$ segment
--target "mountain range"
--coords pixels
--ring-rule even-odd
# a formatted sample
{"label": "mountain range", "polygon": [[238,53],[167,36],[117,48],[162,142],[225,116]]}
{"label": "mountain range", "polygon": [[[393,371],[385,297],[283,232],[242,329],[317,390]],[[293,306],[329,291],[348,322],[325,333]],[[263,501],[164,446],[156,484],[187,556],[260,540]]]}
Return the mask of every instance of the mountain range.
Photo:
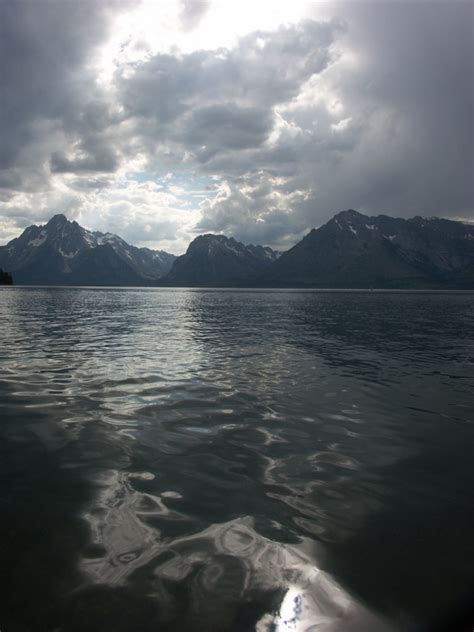
{"label": "mountain range", "polygon": [[132,246],[116,235],[111,233],[91,232],[80,226],[77,222],[68,220],[64,215],[57,214],[44,226],[30,226],[17,238],[0,248],[0,266],[12,274],[15,284],[78,285],[150,285],[169,272],[176,256],[165,252]]}
{"label": "mountain range", "polygon": [[474,289],[474,225],[438,218],[422,218],[402,219],[379,215],[371,218],[351,209],[339,213],[321,227],[312,230],[291,249],[281,254],[268,247],[247,245],[221,235],[200,235],[191,242],[185,254],[178,257],[165,252],[132,246],[116,235],[89,231],[57,214],[44,226],[31,226],[19,237],[0,248],[0,267],[10,272],[16,284],[111,285],[140,285],[198,287],[240,286],[245,287],[396,288],[427,288]]}

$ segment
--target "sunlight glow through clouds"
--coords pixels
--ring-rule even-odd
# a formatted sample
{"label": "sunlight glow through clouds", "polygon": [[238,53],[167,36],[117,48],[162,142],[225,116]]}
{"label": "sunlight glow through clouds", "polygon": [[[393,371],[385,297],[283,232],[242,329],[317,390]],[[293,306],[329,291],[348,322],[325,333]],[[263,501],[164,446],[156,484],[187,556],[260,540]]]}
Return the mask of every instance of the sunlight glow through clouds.
{"label": "sunlight glow through clouds", "polygon": [[32,223],[41,223],[60,212],[92,229],[117,232],[129,242],[182,253],[198,232],[221,233],[249,243],[260,243],[281,250],[293,245],[302,235],[347,207],[407,217],[419,215],[469,218],[472,213],[472,146],[465,134],[472,121],[472,30],[468,3],[383,0],[329,1],[281,0],[84,0],[68,3],[12,0],[5,19],[4,93],[7,111],[0,149],[0,244]]}
{"label": "sunlight glow through clouds", "polygon": [[[282,25],[298,22],[310,13],[314,18],[315,4],[302,0],[267,0],[263,1],[245,0],[238,2],[203,2],[203,11],[193,28],[184,28],[182,19],[183,3],[167,0],[143,0],[116,17],[110,30],[111,35],[100,49],[93,63],[99,84],[113,92],[114,73],[119,69],[127,76],[123,68],[129,65],[132,74],[135,62],[144,62],[158,53],[187,54],[197,50],[230,49],[235,46],[239,38],[251,32],[260,30],[271,31]],[[173,252],[182,251],[193,234],[193,227],[200,218],[202,204],[212,207],[218,201],[230,197],[229,184],[219,176],[214,177],[222,183],[212,191],[210,186],[201,191],[192,191],[192,185],[188,188],[185,182],[168,186],[166,191],[154,181],[137,183],[135,178],[127,179],[124,174],[146,170],[144,158],[139,156],[128,160],[114,179],[116,184],[111,187],[91,193],[79,213],[81,221],[95,229],[121,230],[124,221],[120,220],[121,210],[125,216],[131,202],[139,209],[141,216],[153,217],[156,225],[167,216],[172,214],[180,228],[176,240],[160,238],[159,242],[146,244],[152,247],[167,247]],[[275,111],[274,129],[268,139],[268,145],[273,145],[283,132],[293,137],[302,131],[295,123],[286,121]],[[272,206],[282,204],[282,193],[276,190],[271,195]],[[93,211],[99,202],[103,209],[100,218]],[[205,199],[190,209],[191,200]],[[263,209],[257,220],[264,221],[265,210]],[[165,185],[171,178],[168,173],[162,180]],[[117,206],[119,196],[124,204]],[[111,216],[110,209],[114,211],[115,217]],[[185,154],[183,162],[188,161]]]}
{"label": "sunlight glow through clouds", "polygon": [[102,46],[95,64],[103,80],[109,79],[117,66],[124,63],[147,59],[148,56],[158,53],[188,53],[198,50],[210,50],[233,47],[238,38],[256,30],[273,30],[282,24],[295,23],[311,14],[313,20],[317,4],[306,0],[248,0],[207,2],[201,18],[193,28],[183,28],[181,16],[183,3],[171,0],[143,0],[128,10],[118,15],[113,24],[109,40]]}

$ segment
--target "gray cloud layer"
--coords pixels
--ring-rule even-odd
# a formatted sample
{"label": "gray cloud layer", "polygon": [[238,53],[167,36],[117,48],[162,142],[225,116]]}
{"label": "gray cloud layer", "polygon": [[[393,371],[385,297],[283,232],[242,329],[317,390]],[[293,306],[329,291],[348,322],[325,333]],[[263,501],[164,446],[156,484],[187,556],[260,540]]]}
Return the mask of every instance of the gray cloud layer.
{"label": "gray cloud layer", "polygon": [[208,0],[181,0],[181,5],[180,18],[182,27],[186,32],[194,28],[195,28],[206,12],[209,8],[209,4]]}
{"label": "gray cloud layer", "polygon": [[[114,12],[126,10],[127,4],[86,0],[76,3],[3,0],[0,6],[1,117],[0,122],[0,212],[21,225],[65,209],[78,212],[88,191],[108,188],[119,168],[138,155],[145,157],[147,174],[184,170],[215,178],[216,187],[203,202],[196,231],[221,231],[240,239],[284,247],[340,209],[352,207],[371,213],[381,212],[402,216],[421,214],[469,218],[473,213],[473,6],[471,2],[364,2],[330,5],[326,10],[334,19],[322,22],[309,19],[271,31],[256,31],[242,38],[233,48],[157,55],[117,67],[111,86],[98,83],[91,61],[97,47],[106,39]],[[192,30],[212,7],[205,1],[182,2],[180,17],[183,29]],[[54,178],[66,178],[61,194],[46,197]],[[21,194],[32,194],[26,203]],[[174,225],[175,217],[164,218]]]}

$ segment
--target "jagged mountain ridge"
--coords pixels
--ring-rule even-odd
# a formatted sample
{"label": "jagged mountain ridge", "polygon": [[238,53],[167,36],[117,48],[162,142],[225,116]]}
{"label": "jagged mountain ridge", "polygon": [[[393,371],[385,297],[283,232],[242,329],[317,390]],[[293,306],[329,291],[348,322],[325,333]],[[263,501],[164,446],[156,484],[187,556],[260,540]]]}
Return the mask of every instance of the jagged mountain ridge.
{"label": "jagged mountain ridge", "polygon": [[0,248],[0,265],[13,274],[15,283],[24,284],[104,285],[149,285],[168,273],[176,256],[163,252],[132,246],[113,233],[90,232],[74,221],[70,221],[63,215],[57,214],[44,226],[30,226],[17,238]]}
{"label": "jagged mountain ridge", "polygon": [[417,217],[410,219],[395,218],[382,215],[370,217],[353,210],[340,212],[319,229],[314,229],[292,248],[283,254],[267,272],[259,278],[258,284],[281,287],[412,288],[474,288],[474,226],[446,219]]}
{"label": "jagged mountain ridge", "polygon": [[311,230],[299,243],[281,255],[267,247],[246,245],[223,235],[201,235],[191,242],[185,255],[177,258],[164,252],[131,246],[118,236],[110,233],[91,232],[57,214],[44,226],[31,226],[19,237],[0,248],[0,267],[12,273],[14,282],[20,284],[196,286],[364,288],[445,288],[474,289],[474,225],[437,218],[400,219],[382,215],[368,217],[351,209],[337,214],[320,228]]}
{"label": "jagged mountain ridge", "polygon": [[206,234],[199,236],[191,242],[186,253],[176,259],[169,273],[162,280],[163,284],[174,286],[206,286],[239,285],[249,278],[255,278],[262,272],[270,267],[280,254],[268,247],[247,245],[222,235]]}

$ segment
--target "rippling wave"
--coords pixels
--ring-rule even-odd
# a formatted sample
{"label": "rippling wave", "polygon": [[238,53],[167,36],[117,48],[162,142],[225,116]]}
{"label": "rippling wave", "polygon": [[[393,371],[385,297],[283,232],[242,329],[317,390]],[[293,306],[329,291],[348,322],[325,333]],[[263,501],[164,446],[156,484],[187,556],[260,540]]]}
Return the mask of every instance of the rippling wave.
{"label": "rippling wave", "polygon": [[[1,475],[3,565],[11,579],[5,614],[18,629],[99,630],[103,617],[111,617],[109,629],[270,630],[401,630],[450,616],[474,580],[468,554],[474,553],[471,534],[474,356],[474,296],[469,294],[171,290],[64,288],[4,288],[0,293],[0,378],[2,450]],[[33,628],[14,591],[29,600],[40,624]],[[84,612],[89,612],[89,627],[74,628]],[[53,560],[46,579],[41,575],[45,560]],[[55,561],[55,541],[61,558]]]}

